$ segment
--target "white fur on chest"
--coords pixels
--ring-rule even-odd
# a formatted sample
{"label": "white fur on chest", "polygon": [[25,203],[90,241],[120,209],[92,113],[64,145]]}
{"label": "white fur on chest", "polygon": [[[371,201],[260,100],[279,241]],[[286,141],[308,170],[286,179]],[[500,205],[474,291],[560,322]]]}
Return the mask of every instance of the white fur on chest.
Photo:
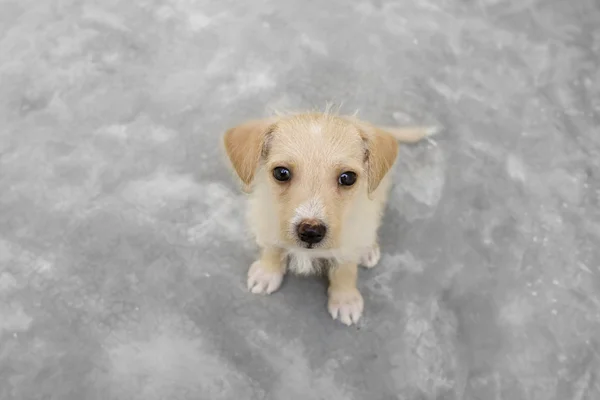
{"label": "white fur on chest", "polygon": [[319,259],[312,256],[304,252],[289,252],[288,255],[289,258],[288,263],[288,269],[293,273],[301,275],[307,275],[314,274],[317,270],[317,262]]}

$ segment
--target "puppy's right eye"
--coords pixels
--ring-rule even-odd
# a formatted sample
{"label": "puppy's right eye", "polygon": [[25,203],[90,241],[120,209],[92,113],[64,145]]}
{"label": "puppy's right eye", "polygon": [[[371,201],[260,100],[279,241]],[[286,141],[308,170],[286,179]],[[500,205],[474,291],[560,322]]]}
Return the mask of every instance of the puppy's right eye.
{"label": "puppy's right eye", "polygon": [[273,175],[276,180],[281,182],[285,182],[288,181],[291,177],[291,173],[288,168],[282,167],[277,167],[273,169]]}

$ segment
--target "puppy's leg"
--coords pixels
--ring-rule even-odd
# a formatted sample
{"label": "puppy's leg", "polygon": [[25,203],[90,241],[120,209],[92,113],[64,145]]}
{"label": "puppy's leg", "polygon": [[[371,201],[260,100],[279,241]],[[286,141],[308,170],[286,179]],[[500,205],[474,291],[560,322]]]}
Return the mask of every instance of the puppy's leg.
{"label": "puppy's leg", "polygon": [[333,319],[338,319],[343,323],[348,326],[353,323],[357,323],[362,314],[363,308],[363,299],[356,286],[358,272],[356,263],[345,263],[330,267],[328,274],[329,280],[328,297],[328,309]]}
{"label": "puppy's leg", "polygon": [[252,293],[259,294],[270,294],[277,290],[281,285],[285,272],[285,266],[283,260],[283,253],[281,249],[271,248],[264,248],[261,253],[261,257],[251,265],[248,272],[247,287]]}
{"label": "puppy's leg", "polygon": [[381,254],[379,245],[376,243],[361,257],[361,265],[367,268],[372,268],[379,262]]}

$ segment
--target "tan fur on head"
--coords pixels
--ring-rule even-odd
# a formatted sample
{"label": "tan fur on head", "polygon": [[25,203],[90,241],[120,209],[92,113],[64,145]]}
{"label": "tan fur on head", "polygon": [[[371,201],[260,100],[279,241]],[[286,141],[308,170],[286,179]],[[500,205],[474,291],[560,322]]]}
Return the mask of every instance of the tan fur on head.
{"label": "tan fur on head", "polygon": [[355,115],[344,117],[359,129],[363,138],[367,146],[367,162],[369,174],[369,193],[371,193],[378,187],[379,183],[388,172],[395,162],[398,152],[398,142],[407,143],[415,143],[426,137],[433,135],[438,132],[436,128],[414,127],[379,127],[358,119]]}
{"label": "tan fur on head", "polygon": [[[251,222],[259,240],[287,248],[302,248],[295,230],[300,220],[317,218],[327,226],[327,237],[313,249],[329,250],[359,243],[344,243],[352,230],[353,222],[361,220],[357,215],[372,215],[370,210],[374,210],[371,220],[378,221],[378,206],[368,205],[382,195],[375,193],[395,162],[398,152],[398,139],[403,138],[412,141],[419,135],[425,136],[426,130],[419,128],[389,128],[385,130],[352,116],[341,116],[334,113],[307,112],[294,114],[282,114],[270,118],[248,121],[228,130],[224,136],[225,150],[246,191],[252,191],[251,206],[259,216]],[[277,182],[272,175],[275,167],[283,167],[291,171],[292,178],[288,183]],[[357,174],[357,183],[350,187],[341,187],[338,181],[341,174],[349,171]],[[387,191],[387,183],[380,192]],[[374,238],[374,231],[366,236]],[[375,231],[369,227],[370,220],[365,229]]]}
{"label": "tan fur on head", "polygon": [[265,153],[269,132],[272,126],[276,122],[277,118],[266,118],[268,119],[255,120],[249,121],[228,130],[224,136],[224,142],[225,150],[230,161],[238,176],[244,185],[244,191],[248,191],[261,157]]}
{"label": "tan fur on head", "polygon": [[366,155],[366,159],[368,175],[368,191],[369,195],[376,189],[383,178],[388,172],[395,162],[398,152],[398,142],[392,135],[378,128],[372,128],[361,132],[361,135],[367,146]]}

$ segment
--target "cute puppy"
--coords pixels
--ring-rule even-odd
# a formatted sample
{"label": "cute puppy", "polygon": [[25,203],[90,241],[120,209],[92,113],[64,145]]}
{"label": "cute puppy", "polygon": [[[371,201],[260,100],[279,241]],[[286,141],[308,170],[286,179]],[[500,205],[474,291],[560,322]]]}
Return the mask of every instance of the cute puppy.
{"label": "cute puppy", "polygon": [[381,128],[353,117],[319,113],[303,113],[250,121],[228,130],[224,136],[225,152],[249,196],[248,223],[260,248],[260,256],[249,268],[247,281],[248,289],[254,293],[270,294],[278,289],[287,270],[299,274],[309,274],[323,269],[329,278],[328,309],[332,317],[347,325],[357,322],[363,313],[363,299],[357,288],[357,266],[373,267],[379,260],[380,252],[377,240],[377,233],[391,181],[388,173],[395,161],[398,153],[398,142],[415,142],[433,132],[425,128]]}

